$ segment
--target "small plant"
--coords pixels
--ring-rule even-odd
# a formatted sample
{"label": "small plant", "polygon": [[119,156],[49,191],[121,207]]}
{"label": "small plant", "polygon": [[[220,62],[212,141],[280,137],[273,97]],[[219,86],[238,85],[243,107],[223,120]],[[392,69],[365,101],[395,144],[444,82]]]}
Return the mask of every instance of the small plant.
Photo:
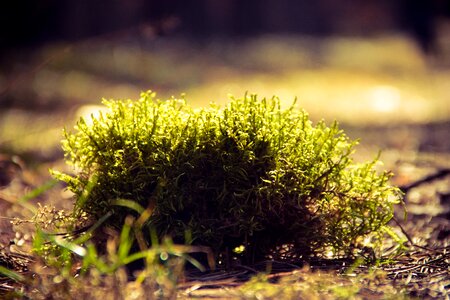
{"label": "small plant", "polygon": [[293,106],[282,110],[279,98],[257,100],[257,95],[246,95],[242,98],[232,98],[229,104],[223,108],[213,105],[203,109],[193,109],[182,99],[156,100],[153,92],[146,92],[137,100],[103,101],[109,110],[92,119],[92,123],[80,118],[73,133],[66,131],[63,146],[68,163],[76,167],[77,173],[72,175],[55,172],[55,176],[68,184],[76,199],[74,215],[87,214],[96,219],[111,213],[107,223],[112,226],[122,227],[128,215],[136,215],[137,207],[146,214],[142,227],[145,243],[151,244],[151,231],[161,239],[168,235],[175,242],[211,247],[219,260],[229,257],[233,249],[239,249],[232,254],[247,263],[269,258],[308,258],[312,256],[351,256],[368,247],[379,249],[384,233],[389,232],[387,224],[393,215],[393,205],[401,202],[399,190],[388,183],[391,173],[375,171],[378,159],[362,164],[354,164],[351,158],[355,142],[350,140],[335,123],[328,127],[323,121],[313,125],[307,114]]}
{"label": "small plant", "polygon": [[[131,250],[135,237],[132,230],[135,224],[133,217],[127,216],[120,233],[110,231],[111,235],[106,241],[106,248],[98,250],[89,231],[76,238],[69,236],[60,236],[37,231],[34,241],[34,253],[38,255],[38,263],[33,265],[33,271],[37,274],[29,284],[30,289],[29,294],[35,298],[50,297],[54,299],[78,299],[82,294],[94,299],[107,298],[127,299],[131,294],[137,299],[146,299],[145,295],[157,295],[165,299],[172,299],[176,292],[176,287],[183,274],[183,267],[185,262],[189,262],[203,270],[201,264],[189,257],[188,253],[194,251],[204,251],[191,246],[175,245],[168,239],[164,240],[162,244],[155,242],[151,248],[132,253]],[[142,260],[145,262],[141,270],[132,274],[127,274],[125,266],[138,260]],[[133,281],[129,279],[129,275],[136,276]],[[106,218],[96,223],[100,226]]]}

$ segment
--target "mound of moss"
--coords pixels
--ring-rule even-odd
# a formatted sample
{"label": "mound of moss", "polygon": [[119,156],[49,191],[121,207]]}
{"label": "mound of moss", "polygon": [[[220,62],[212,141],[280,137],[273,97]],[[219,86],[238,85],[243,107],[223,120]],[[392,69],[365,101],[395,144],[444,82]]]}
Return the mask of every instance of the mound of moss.
{"label": "mound of moss", "polygon": [[116,205],[119,199],[138,204],[150,213],[143,227],[145,236],[149,237],[152,230],[159,237],[169,236],[177,242],[211,247],[218,258],[238,247],[244,262],[252,262],[267,258],[304,258],[331,253],[336,256],[353,254],[364,247],[378,247],[386,230],[387,222],[393,217],[393,205],[401,201],[398,189],[388,184],[390,173],[375,171],[376,160],[361,164],[354,164],[351,157],[355,144],[334,124],[328,127],[323,121],[313,125],[306,112],[294,108],[282,109],[278,98],[258,100],[256,95],[246,95],[240,99],[231,98],[229,104],[223,108],[213,105],[203,109],[193,109],[182,100],[172,99],[166,101],[156,100],[153,92],[142,93],[139,100],[103,101],[108,109],[90,122],[80,119],[73,132],[65,132],[63,147],[68,162],[79,170],[75,175],[57,174],[76,195],[75,213],[87,213],[96,219],[113,212],[108,224],[120,227],[127,214],[137,214],[135,210]]}

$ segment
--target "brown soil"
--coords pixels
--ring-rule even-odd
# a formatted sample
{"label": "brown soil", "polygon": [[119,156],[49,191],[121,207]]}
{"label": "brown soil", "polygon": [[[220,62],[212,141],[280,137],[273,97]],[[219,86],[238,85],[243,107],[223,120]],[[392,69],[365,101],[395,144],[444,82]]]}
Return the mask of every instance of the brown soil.
{"label": "brown soil", "polygon": [[[371,53],[360,53],[348,60],[338,55],[355,53],[355,42],[350,40],[343,45],[351,50],[338,54],[327,53],[312,65],[311,60],[318,55],[302,43],[297,45],[297,52],[307,54],[304,62],[285,54],[292,53],[288,39],[278,57],[286,57],[285,66],[261,66],[267,57],[262,46],[260,50],[251,48],[248,55],[231,59],[230,53],[224,57],[207,56],[205,51],[189,50],[189,61],[179,70],[178,65],[184,59],[185,45],[170,44],[176,51],[153,53],[139,49],[137,59],[147,63],[149,70],[156,65],[155,73],[137,72],[133,72],[120,65],[114,65],[109,48],[126,53],[127,48],[108,40],[92,44],[68,45],[68,52],[61,46],[40,49],[31,55],[31,67],[22,74],[0,72],[0,79],[7,81],[6,89],[0,91],[0,105],[8,109],[0,112],[0,160],[14,160],[15,154],[24,161],[21,172],[12,172],[0,167],[0,257],[0,265],[28,275],[27,267],[34,260],[29,256],[30,234],[34,227],[26,222],[19,225],[10,223],[16,218],[27,222],[33,215],[17,202],[23,195],[49,180],[48,168],[65,169],[59,144],[61,128],[73,126],[77,109],[86,104],[99,104],[100,97],[137,97],[138,92],[149,88],[148,83],[168,94],[186,91],[195,98],[208,101],[219,93],[221,99],[229,91],[239,96],[246,91],[276,94],[288,100],[297,95],[301,103],[315,118],[341,119],[343,129],[353,138],[362,138],[354,158],[358,160],[370,160],[381,148],[384,167],[396,173],[393,182],[405,191],[406,219],[400,207],[392,224],[397,231],[409,239],[406,251],[389,263],[380,267],[387,275],[375,283],[371,282],[359,295],[364,299],[383,299],[386,286],[404,289],[408,296],[429,299],[449,299],[450,287],[450,130],[448,98],[448,70],[444,68],[429,71],[425,68],[422,60],[406,40],[400,40],[401,49],[386,50],[384,54],[379,49],[389,49],[389,38],[369,49]],[[199,297],[212,298],[221,290],[242,285],[260,266],[248,266],[234,271],[217,274],[187,274],[187,281],[179,287],[185,291],[196,285]],[[70,196],[65,193],[63,186],[56,186],[53,190],[32,200],[34,206],[38,202],[68,209],[71,205]],[[391,112],[370,111],[372,97],[360,100],[381,86],[398,106]],[[321,260],[310,263],[313,270],[331,270],[341,274],[350,262],[339,260]],[[274,264],[272,281],[291,274],[293,265]],[[22,287],[8,278],[0,276],[0,294]],[[111,71],[102,73],[97,64],[98,55],[103,55]],[[370,66],[373,57],[383,61],[383,54],[389,63]],[[400,64],[391,53],[398,53],[403,59]],[[367,267],[361,266],[355,271],[361,273],[367,272]],[[43,65],[39,58],[49,56],[48,63]],[[177,70],[165,74],[159,70]],[[356,65],[345,65],[349,61]],[[399,50],[410,49],[405,53]]]}

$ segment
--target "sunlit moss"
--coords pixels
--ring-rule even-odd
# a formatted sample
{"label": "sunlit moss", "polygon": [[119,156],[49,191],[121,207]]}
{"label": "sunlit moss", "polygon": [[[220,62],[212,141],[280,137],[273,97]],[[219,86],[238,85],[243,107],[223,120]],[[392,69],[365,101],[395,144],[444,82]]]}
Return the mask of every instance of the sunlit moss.
{"label": "sunlit moss", "polygon": [[[294,107],[282,110],[278,97],[259,100],[255,94],[233,99],[224,108],[213,105],[207,108],[194,110],[182,99],[156,100],[154,92],[146,92],[137,100],[103,101],[109,110],[94,117],[91,123],[81,118],[73,132],[65,132],[63,146],[67,161],[81,171],[74,175],[57,173],[57,177],[67,183],[76,196],[75,214],[86,213],[98,218],[112,211],[111,225],[120,227],[128,214],[136,214],[136,210],[114,205],[118,199],[132,200],[150,213],[143,227],[150,244],[150,232],[155,231],[159,237],[170,236],[176,242],[210,246],[219,258],[237,254],[245,263],[269,258],[306,258],[331,252],[336,256],[350,256],[364,246],[363,241],[369,238],[373,247],[378,248],[388,222],[393,217],[393,205],[400,201],[399,190],[388,183],[390,176],[388,172],[375,172],[376,160],[361,164],[353,164],[351,156],[355,142],[350,140],[338,127],[337,122],[328,127],[324,122],[313,124],[305,112]],[[242,253],[231,252],[242,245]]]}

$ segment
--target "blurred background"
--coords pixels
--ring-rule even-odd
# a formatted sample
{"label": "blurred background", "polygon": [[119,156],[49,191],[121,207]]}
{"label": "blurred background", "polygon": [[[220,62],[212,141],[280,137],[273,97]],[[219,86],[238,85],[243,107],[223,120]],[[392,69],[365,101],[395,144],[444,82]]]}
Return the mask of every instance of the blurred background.
{"label": "blurred background", "polygon": [[211,102],[226,104],[228,95],[242,96],[245,92],[256,93],[262,97],[277,95],[289,105],[297,96],[299,105],[310,113],[312,120],[339,121],[352,138],[361,138],[362,153],[373,153],[372,149],[395,149],[396,153],[450,153],[449,137],[450,117],[450,1],[446,0],[225,0],[169,1],[143,0],[18,0],[1,2],[0,8],[0,153],[18,156],[29,164],[51,162],[61,159],[60,141],[62,127],[72,128],[79,116],[88,115],[98,109],[102,98],[138,98],[140,91],[151,89],[162,99],[186,93],[188,102],[194,106],[204,106]]}
{"label": "blurred background", "polygon": [[35,196],[49,186],[49,168],[65,172],[74,171],[64,163],[60,144],[63,128],[72,129],[80,116],[88,116],[101,108],[101,99],[137,99],[141,91],[152,89],[162,100],[185,93],[187,100],[192,106],[207,106],[211,100],[224,106],[230,93],[240,98],[247,92],[268,98],[277,95],[288,105],[297,97],[297,104],[308,112],[313,121],[324,119],[328,123],[337,120],[349,137],[361,140],[354,157],[356,161],[371,159],[381,150],[382,168],[394,171],[393,183],[409,191],[405,197],[411,226],[404,228],[411,233],[413,225],[419,237],[432,236],[437,240],[447,238],[450,231],[450,7],[450,0],[158,0],[16,0],[0,2],[0,248],[14,240],[18,246],[22,240],[8,218],[20,216],[25,220],[33,217],[24,207],[25,201],[52,203],[59,207],[72,208],[74,196],[61,185],[46,196]]}

